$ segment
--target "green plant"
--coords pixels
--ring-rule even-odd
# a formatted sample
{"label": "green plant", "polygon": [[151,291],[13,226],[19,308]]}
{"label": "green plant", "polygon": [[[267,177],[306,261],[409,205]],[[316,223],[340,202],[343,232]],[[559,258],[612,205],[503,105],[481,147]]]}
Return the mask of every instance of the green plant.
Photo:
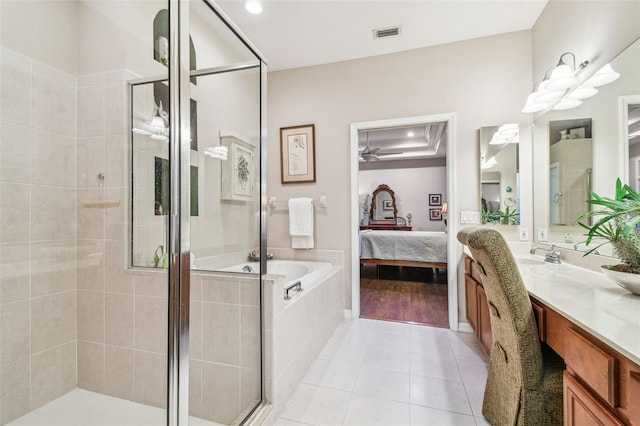
{"label": "green plant", "polygon": [[[616,182],[615,198],[607,198],[590,191],[590,199],[586,201],[589,205],[603,207],[603,209],[589,211],[581,215],[578,219],[578,224],[588,231],[586,242],[587,247],[594,239],[605,240],[586,252],[585,256],[592,253],[604,244],[611,243],[614,249],[614,253],[622,260],[624,266],[616,268],[621,271],[640,273],[640,237],[637,226],[640,221],[640,195],[628,185],[623,185],[619,177]],[[589,219],[595,223],[592,224],[584,221]]]}
{"label": "green plant", "polygon": [[242,189],[245,189],[249,176],[249,164],[244,156],[240,156],[238,160],[237,168],[238,176]]}
{"label": "green plant", "polygon": [[482,218],[482,224],[495,224],[512,225],[516,225],[520,224],[519,213],[516,209],[512,210],[507,206],[504,212],[500,210],[494,211],[488,211],[483,209],[481,212]]}

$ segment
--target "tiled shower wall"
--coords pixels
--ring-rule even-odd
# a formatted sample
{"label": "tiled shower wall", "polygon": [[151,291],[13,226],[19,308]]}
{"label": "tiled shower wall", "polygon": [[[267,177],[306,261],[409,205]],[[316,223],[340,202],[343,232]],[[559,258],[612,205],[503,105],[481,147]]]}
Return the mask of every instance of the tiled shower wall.
{"label": "tiled shower wall", "polygon": [[[124,70],[76,78],[4,48],[1,52],[1,81],[0,222],[0,423],[4,424],[78,387],[163,408],[166,400],[167,330],[167,271],[127,271],[125,251],[129,246],[125,229],[127,194],[126,80],[133,76]],[[222,423],[231,423],[248,403],[260,398],[260,334],[259,281],[256,276],[233,278],[202,273],[192,278],[190,406],[192,414]]]}
{"label": "tiled shower wall", "polygon": [[0,54],[1,143],[0,158],[0,335],[0,422],[5,423],[73,389],[76,384],[76,240],[76,78],[2,47]]}

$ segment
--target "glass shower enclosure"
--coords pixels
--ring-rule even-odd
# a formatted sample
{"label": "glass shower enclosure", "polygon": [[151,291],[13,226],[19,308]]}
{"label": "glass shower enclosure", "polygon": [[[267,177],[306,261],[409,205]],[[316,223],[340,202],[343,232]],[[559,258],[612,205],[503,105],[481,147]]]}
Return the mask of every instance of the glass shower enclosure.
{"label": "glass shower enclosure", "polygon": [[[266,69],[264,60],[216,6],[205,0],[156,0],[128,2],[105,0],[18,1],[2,0],[0,4],[0,387],[0,424],[10,424],[26,415],[36,425],[44,409],[50,421],[57,404],[65,408],[59,422],[80,421],[84,424],[126,424],[112,416],[125,415],[127,424],[240,424],[260,409],[263,400],[261,278],[266,259],[251,263],[250,271],[237,271],[251,251],[265,252],[264,175],[264,108]],[[118,411],[113,404],[137,402]]]}

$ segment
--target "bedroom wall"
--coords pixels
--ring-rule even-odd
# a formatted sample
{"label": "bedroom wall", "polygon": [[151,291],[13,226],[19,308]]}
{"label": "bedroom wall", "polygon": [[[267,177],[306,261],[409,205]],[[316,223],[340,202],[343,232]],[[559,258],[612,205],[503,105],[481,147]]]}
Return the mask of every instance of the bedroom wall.
{"label": "bedroom wall", "polygon": [[[457,145],[450,160],[456,171],[456,191],[447,196],[454,210],[449,214],[449,230],[453,233],[457,229],[451,218],[459,218],[461,210],[479,210],[480,202],[479,193],[478,129],[483,126],[511,122],[529,122],[529,116],[520,113],[523,101],[529,93],[531,83],[531,43],[529,30],[386,55],[311,67],[268,73],[268,158],[267,182],[269,195],[285,200],[291,197],[328,195],[328,209],[316,213],[316,248],[344,250],[346,259],[351,259],[350,234],[350,198],[357,195],[350,191],[350,124],[357,122],[455,112]],[[310,184],[280,184],[280,155],[279,127],[315,123],[317,182]],[[287,214],[270,213],[269,218],[269,245],[276,247],[290,247]],[[463,281],[458,277],[458,313],[460,321],[465,321]],[[351,284],[348,279],[345,286],[345,309],[351,309]],[[459,245],[453,262],[459,264],[463,250]],[[347,263],[345,274],[350,278],[352,264]]]}
{"label": "bedroom wall", "polygon": [[395,193],[398,215],[406,219],[408,213],[412,213],[412,231],[444,231],[444,221],[430,221],[429,216],[429,209],[438,208],[428,205],[428,194],[442,194],[442,202],[446,201],[446,167],[422,167],[420,168],[401,168],[377,170],[360,170],[359,175],[359,197],[362,202],[367,194],[371,195],[380,184],[387,184]]}

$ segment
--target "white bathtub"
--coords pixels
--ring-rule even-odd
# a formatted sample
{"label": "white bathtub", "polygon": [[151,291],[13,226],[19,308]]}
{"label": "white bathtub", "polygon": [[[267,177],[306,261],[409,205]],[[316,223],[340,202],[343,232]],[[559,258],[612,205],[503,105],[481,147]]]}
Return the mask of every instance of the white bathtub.
{"label": "white bathtub", "polygon": [[[284,275],[284,288],[300,280],[303,290],[309,289],[317,283],[321,277],[327,274],[332,268],[331,263],[327,262],[280,260],[276,259],[267,261],[267,274]],[[242,269],[248,266],[256,273],[259,269],[259,262],[247,262],[221,269],[220,272],[229,272],[252,273]]]}

